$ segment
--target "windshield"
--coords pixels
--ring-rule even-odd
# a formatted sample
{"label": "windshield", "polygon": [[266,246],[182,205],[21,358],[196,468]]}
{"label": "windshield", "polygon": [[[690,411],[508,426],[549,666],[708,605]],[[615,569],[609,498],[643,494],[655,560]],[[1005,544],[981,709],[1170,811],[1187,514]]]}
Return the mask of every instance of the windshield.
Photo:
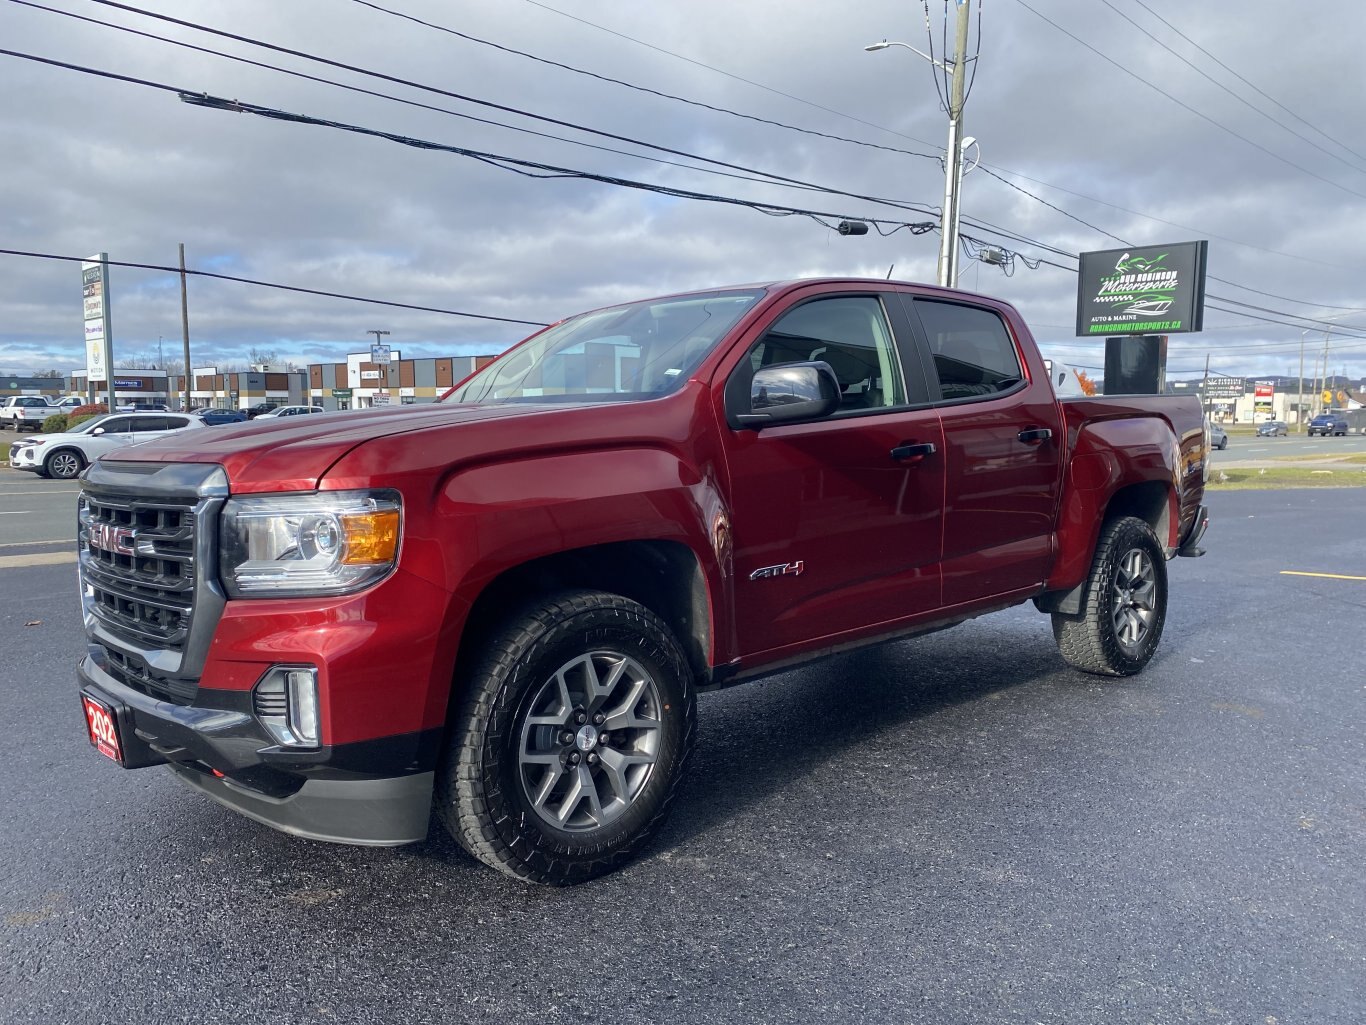
{"label": "windshield", "polygon": [[703,293],[624,305],[581,315],[542,332],[477,373],[443,401],[458,403],[637,400],[665,395],[677,389],[730,327],[763,296],[762,290]]}

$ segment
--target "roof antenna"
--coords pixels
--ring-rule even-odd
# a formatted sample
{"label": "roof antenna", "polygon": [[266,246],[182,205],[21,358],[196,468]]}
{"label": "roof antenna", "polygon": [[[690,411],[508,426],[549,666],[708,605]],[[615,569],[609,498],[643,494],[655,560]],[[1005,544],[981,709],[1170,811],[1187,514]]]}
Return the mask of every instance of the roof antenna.
{"label": "roof antenna", "polygon": [[890,280],[895,266],[894,262],[889,268],[886,278],[888,280]]}

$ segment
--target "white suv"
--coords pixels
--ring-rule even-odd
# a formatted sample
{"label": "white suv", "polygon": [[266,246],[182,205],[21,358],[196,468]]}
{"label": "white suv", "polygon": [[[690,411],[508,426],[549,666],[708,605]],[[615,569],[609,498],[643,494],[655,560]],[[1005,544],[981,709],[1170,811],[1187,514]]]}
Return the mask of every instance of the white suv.
{"label": "white suv", "polygon": [[205,428],[203,421],[189,414],[147,413],[116,413],[93,417],[67,432],[43,435],[13,442],[10,447],[10,467],[62,479],[74,478],[92,461],[121,447],[147,441],[179,430]]}
{"label": "white suv", "polygon": [[293,406],[282,406],[258,415],[255,419],[260,420],[325,412],[322,406],[295,405]]}

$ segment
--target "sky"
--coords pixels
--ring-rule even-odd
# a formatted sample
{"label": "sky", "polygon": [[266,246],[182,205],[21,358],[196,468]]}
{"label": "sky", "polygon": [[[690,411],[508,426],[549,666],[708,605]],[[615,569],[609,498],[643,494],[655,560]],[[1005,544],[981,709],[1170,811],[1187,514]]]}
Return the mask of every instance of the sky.
{"label": "sky", "polygon": [[[305,365],[363,350],[377,329],[407,357],[501,352],[540,324],[614,302],[713,286],[826,275],[935,281],[947,122],[935,67],[907,48],[863,49],[886,38],[942,58],[951,46],[955,3],[674,0],[135,0],[123,6],[89,0],[0,0],[0,48],[142,81],[138,84],[2,54],[0,249],[174,267],[182,242],[190,269],[443,311],[431,312],[193,276],[188,290],[193,365],[241,365],[253,350]],[[1170,336],[1168,377],[1214,374],[1294,377],[1328,353],[1329,372],[1366,377],[1366,140],[1364,124],[1366,4],[1339,4],[1318,13],[1278,0],[1193,4],[1181,0],[973,0],[964,131],[975,139],[963,185],[962,233],[1012,254],[1011,272],[964,257],[959,287],[1014,302],[1047,354],[1083,368],[1103,366],[1103,341],[1075,338],[1076,253],[1208,239],[1208,297],[1203,332]],[[83,368],[79,264],[0,254],[0,372]],[[110,278],[115,363],[181,353],[180,279],[173,273],[113,266]],[[538,171],[345,130],[185,102],[180,91],[562,169]],[[771,206],[769,212],[585,179],[572,171]],[[842,218],[879,219],[888,235],[840,236],[831,226]],[[241,40],[148,16],[174,16]],[[935,227],[922,234],[890,229],[902,222]],[[777,215],[776,206],[829,216]]]}

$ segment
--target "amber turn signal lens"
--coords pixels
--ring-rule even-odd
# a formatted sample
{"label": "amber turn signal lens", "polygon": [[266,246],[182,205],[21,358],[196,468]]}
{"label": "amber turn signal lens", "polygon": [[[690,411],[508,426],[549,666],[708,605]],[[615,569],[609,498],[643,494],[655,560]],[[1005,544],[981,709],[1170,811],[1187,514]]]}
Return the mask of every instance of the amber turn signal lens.
{"label": "amber turn signal lens", "polygon": [[361,513],[348,513],[341,516],[345,540],[345,550],[339,562],[346,565],[375,565],[391,563],[395,558],[399,535],[399,510],[387,509]]}

